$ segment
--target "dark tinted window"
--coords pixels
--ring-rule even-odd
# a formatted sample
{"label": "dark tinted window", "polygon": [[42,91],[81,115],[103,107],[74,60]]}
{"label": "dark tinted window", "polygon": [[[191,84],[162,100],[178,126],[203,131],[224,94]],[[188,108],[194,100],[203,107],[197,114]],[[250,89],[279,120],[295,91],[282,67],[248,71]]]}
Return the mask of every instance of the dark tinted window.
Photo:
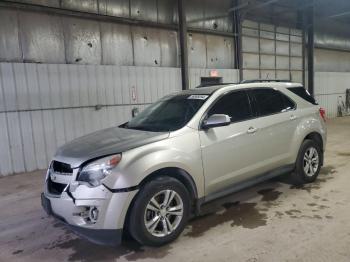
{"label": "dark tinted window", "polygon": [[252,117],[252,115],[249,102],[247,93],[244,91],[236,91],[226,95],[218,100],[212,108],[208,111],[208,116],[215,114],[225,114],[231,117],[231,122],[243,121]]}
{"label": "dark tinted window", "polygon": [[207,99],[210,95],[177,95],[173,96],[168,96],[151,105],[144,110],[134,118],[127,123],[121,127],[133,129],[158,132],[173,131],[181,128],[187,124]]}
{"label": "dark tinted window", "polygon": [[296,107],[294,102],[287,96],[281,93],[282,99],[283,97],[284,106],[284,110],[291,110],[296,108],[294,107]]}
{"label": "dark tinted window", "polygon": [[287,109],[287,105],[285,105],[286,102],[281,93],[273,89],[265,88],[259,88],[261,89],[256,89],[252,91],[253,95],[255,98],[259,115],[262,116],[273,114],[285,111]]}
{"label": "dark tinted window", "polygon": [[317,102],[315,100],[308,92],[304,87],[292,87],[287,89],[289,90],[300,97],[309,102],[312,104],[317,105]]}

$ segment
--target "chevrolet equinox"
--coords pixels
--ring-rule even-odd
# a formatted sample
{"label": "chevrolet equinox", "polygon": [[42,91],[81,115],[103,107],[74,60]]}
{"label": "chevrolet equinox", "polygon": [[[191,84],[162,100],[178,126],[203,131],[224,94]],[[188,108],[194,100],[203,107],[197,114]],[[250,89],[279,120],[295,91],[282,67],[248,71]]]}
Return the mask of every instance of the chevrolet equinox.
{"label": "chevrolet equinox", "polygon": [[41,198],[42,204],[47,213],[61,220],[79,235],[96,243],[113,245],[120,244],[123,231],[128,231],[135,240],[144,245],[159,246],[176,239],[183,230],[190,216],[198,214],[202,204],[278,175],[291,174],[301,183],[309,183],[315,181],[322,165],[326,141],[325,112],[300,84],[283,82],[253,82],[249,83],[220,85],[193,89],[166,96],[157,102],[151,105],[128,122],[118,127],[107,128],[74,140],[59,148],[53,158],[47,171],[45,187]]}

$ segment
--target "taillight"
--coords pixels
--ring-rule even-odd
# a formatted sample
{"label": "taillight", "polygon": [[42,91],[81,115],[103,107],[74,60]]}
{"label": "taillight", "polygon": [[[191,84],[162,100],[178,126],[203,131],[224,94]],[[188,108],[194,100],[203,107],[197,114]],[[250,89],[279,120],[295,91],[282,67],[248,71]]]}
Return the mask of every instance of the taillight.
{"label": "taillight", "polygon": [[326,112],[324,108],[320,108],[319,111],[321,117],[326,123]]}

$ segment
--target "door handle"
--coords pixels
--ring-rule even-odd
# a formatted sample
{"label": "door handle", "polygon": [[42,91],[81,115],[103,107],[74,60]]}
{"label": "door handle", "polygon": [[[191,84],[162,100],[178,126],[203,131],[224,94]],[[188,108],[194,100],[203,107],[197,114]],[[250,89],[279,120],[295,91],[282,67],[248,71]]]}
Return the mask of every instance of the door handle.
{"label": "door handle", "polygon": [[290,116],[290,120],[294,120],[298,118],[296,117],[298,116],[292,115]]}
{"label": "door handle", "polygon": [[250,127],[247,131],[248,134],[252,134],[257,132],[258,128]]}

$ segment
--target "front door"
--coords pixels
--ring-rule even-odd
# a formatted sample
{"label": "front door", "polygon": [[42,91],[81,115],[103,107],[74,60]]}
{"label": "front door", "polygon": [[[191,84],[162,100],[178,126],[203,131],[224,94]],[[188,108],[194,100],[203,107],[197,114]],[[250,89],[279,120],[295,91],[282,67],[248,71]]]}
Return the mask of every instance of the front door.
{"label": "front door", "polygon": [[256,166],[261,162],[261,156],[256,152],[256,148],[259,147],[259,133],[255,126],[255,121],[248,96],[245,90],[231,92],[220,98],[207,113],[207,117],[214,114],[225,114],[231,117],[231,124],[227,126],[213,128],[199,131],[200,137],[206,188],[206,193],[209,194],[230,186],[232,184],[243,180],[257,172]]}

